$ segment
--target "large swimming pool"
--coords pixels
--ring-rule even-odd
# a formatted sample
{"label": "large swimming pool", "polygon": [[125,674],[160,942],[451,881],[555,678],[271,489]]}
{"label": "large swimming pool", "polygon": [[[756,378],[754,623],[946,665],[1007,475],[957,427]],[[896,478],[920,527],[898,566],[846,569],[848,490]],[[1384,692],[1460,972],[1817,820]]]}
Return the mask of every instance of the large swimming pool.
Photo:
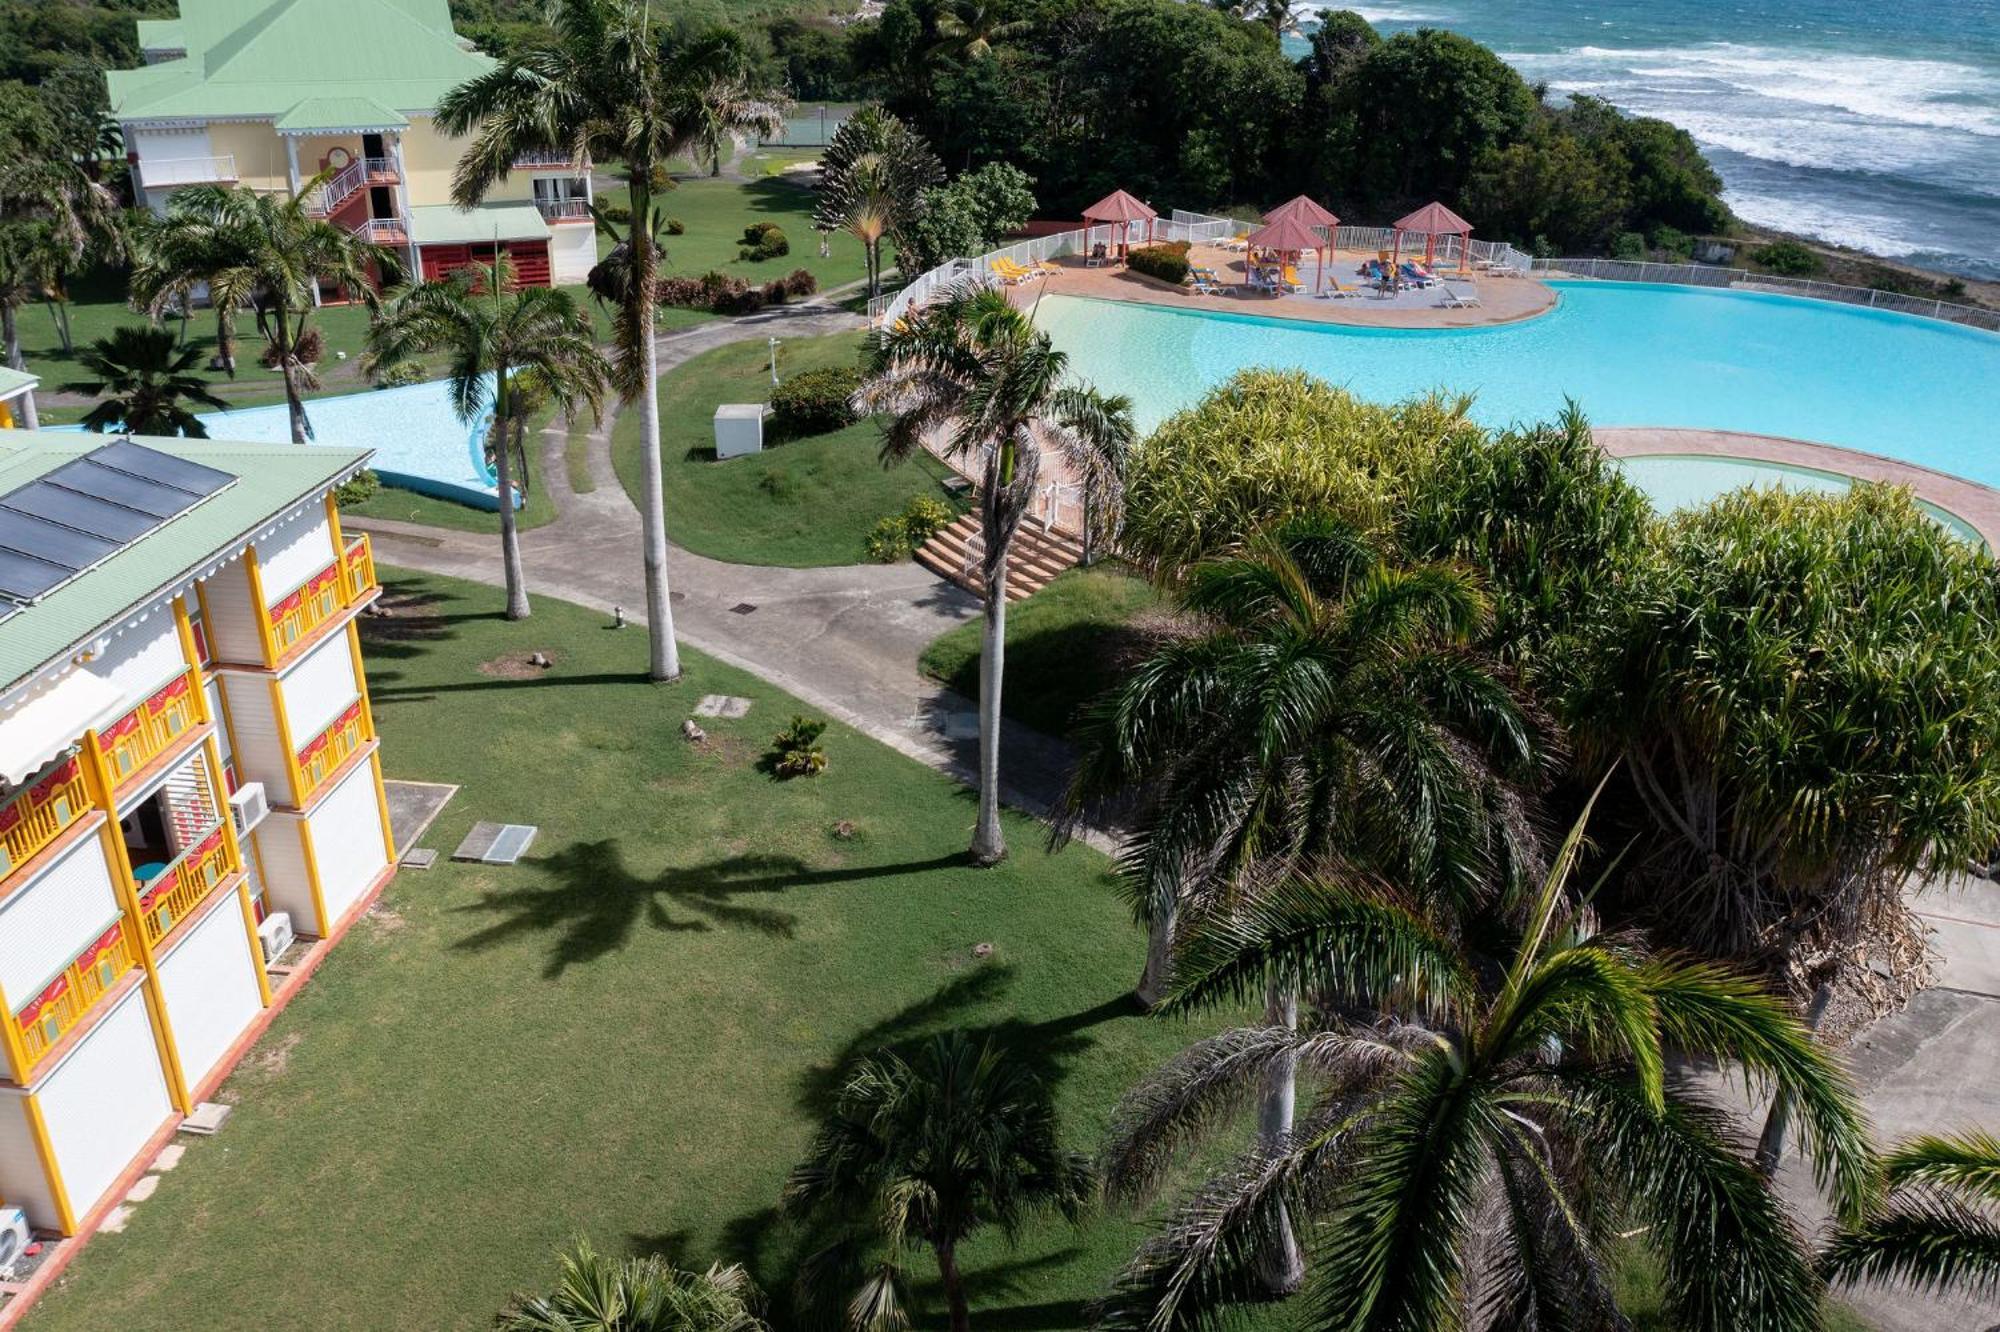
{"label": "large swimming pool", "polygon": [[1491,426],[1553,417],[1572,398],[1598,426],[1669,426],[1726,429],[1832,444],[1893,457],[2000,488],[2000,335],[1930,320],[1784,296],[1624,283],[1558,282],[1559,304],[1541,317],[1487,328],[1442,330],[1372,329],[1052,295],[1040,300],[1036,316],[1084,379],[1105,391],[1131,395],[1141,428],[1148,430],[1241,368],[1300,367],[1372,400],[1390,402],[1433,388],[1476,393],[1473,416]]}

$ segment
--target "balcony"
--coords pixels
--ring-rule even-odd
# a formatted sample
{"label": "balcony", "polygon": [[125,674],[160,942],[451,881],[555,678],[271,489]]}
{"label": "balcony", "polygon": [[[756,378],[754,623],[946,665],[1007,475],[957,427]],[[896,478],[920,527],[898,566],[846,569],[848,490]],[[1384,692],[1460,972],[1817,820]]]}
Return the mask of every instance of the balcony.
{"label": "balcony", "polygon": [[267,610],[276,654],[282,656],[317,628],[377,587],[372,556],[372,543],[364,532],[348,542],[340,557]]}
{"label": "balcony", "polygon": [[146,881],[140,893],[141,922],[148,944],[157,944],[169,934],[174,924],[189,917],[219,884],[243,868],[219,822],[207,835]]}
{"label": "balcony", "polygon": [[536,205],[544,221],[551,223],[592,223],[589,200],[578,198],[563,199],[536,199]]}
{"label": "balcony", "polygon": [[34,786],[26,789],[0,810],[0,879],[8,874],[55,841],[68,828],[87,814],[92,805],[80,760],[72,757]]}
{"label": "balcony", "polygon": [[198,695],[190,674],[179,675],[160,688],[155,694],[97,735],[114,790],[140,771],[199,723]]}
{"label": "balcony", "polygon": [[122,922],[114,924],[79,955],[36,997],[14,1015],[30,1067],[41,1059],[87,1014],[90,1009],[137,961]]}
{"label": "balcony", "polygon": [[349,231],[359,239],[372,244],[391,247],[400,247],[409,244],[409,234],[404,220],[399,218],[369,218],[357,221],[348,227]]}
{"label": "balcony", "polygon": [[586,174],[592,168],[589,158],[579,165],[570,154],[556,149],[526,150],[515,156],[511,163],[511,169],[530,171],[560,171],[574,173],[580,171]]}
{"label": "balcony", "polygon": [[306,807],[342,765],[370,739],[368,722],[361,703],[358,699],[296,754],[298,792],[295,802],[301,808]]}
{"label": "balcony", "polygon": [[142,183],[148,189],[200,184],[233,183],[239,179],[233,154],[161,159],[142,159],[139,164]]}

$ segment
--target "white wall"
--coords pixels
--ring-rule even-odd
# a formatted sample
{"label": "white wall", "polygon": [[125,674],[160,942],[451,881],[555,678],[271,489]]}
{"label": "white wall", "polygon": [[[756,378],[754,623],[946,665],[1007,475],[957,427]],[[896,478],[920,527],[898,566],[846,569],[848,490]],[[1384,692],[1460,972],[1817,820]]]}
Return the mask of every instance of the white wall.
{"label": "white wall", "polygon": [[237,890],[215,894],[206,906],[207,914],[190,927],[171,952],[159,959],[159,977],[182,1070],[191,1088],[212,1072],[233,1043],[263,1008]]}
{"label": "white wall", "polygon": [[581,284],[596,261],[595,228],[587,223],[551,224],[550,252],[552,281],[557,285]]}
{"label": "white wall", "polygon": [[256,550],[267,606],[274,605],[330,564],[334,556],[331,533],[323,507],[315,500],[309,510],[301,509],[294,512],[311,515],[282,523],[273,538],[257,544]]}
{"label": "white wall", "polygon": [[374,757],[352,770],[315,808],[309,820],[313,849],[320,876],[322,898],[331,924],[338,921],[388,863],[374,784]]}
{"label": "white wall", "polygon": [[188,667],[171,610],[163,608],[154,611],[145,621],[112,639],[102,656],[86,665],[84,669],[115,686],[134,706],[148,697],[176,675],[184,673]]}
{"label": "white wall", "polygon": [[359,698],[359,686],[354,677],[352,655],[346,631],[327,637],[309,655],[283,674],[280,687],[294,744],[303,747]]}
{"label": "white wall", "polygon": [[294,801],[284,743],[279,733],[270,676],[262,674],[224,672],[219,675],[228,701],[228,715],[235,742],[234,756],[239,780],[264,782],[269,801],[274,805],[288,805]]}
{"label": "white wall", "polygon": [[8,1003],[17,1011],[36,997],[63,968],[108,929],[121,912],[100,835],[81,838],[62,858],[0,904],[0,984]]}
{"label": "white wall", "polygon": [[295,933],[324,936],[331,927],[331,921],[322,921],[315,907],[301,839],[304,834],[304,817],[274,811],[256,831],[257,845],[262,857],[267,909],[289,913]]}
{"label": "white wall", "polygon": [[257,626],[257,609],[251,595],[245,562],[237,559],[203,582],[202,592],[207,608],[207,627],[212,651],[219,662],[261,663],[263,656],[262,639]]}
{"label": "white wall", "polygon": [[80,1218],[94,1205],[173,1112],[144,1000],[143,987],[135,987],[37,1087],[52,1146],[73,1211]]}
{"label": "white wall", "polygon": [[0,1086],[0,1197],[12,1205],[22,1207],[33,1227],[57,1229],[60,1222],[54,1194],[27,1118],[27,1092],[12,1087]]}

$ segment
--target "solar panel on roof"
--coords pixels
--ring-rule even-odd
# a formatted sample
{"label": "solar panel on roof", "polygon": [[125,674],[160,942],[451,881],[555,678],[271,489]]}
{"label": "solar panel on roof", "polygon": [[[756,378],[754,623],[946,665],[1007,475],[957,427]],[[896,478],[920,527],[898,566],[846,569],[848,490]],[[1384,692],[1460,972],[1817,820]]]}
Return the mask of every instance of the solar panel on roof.
{"label": "solar panel on roof", "polygon": [[0,550],[0,594],[18,600],[31,601],[71,577],[74,571],[9,551]]}
{"label": "solar panel on roof", "polygon": [[215,493],[231,484],[236,479],[230,473],[160,452],[125,439],[116,441],[92,452],[88,458],[93,462],[204,497]]}
{"label": "solar panel on roof", "polygon": [[0,511],[0,547],[65,567],[74,572],[88,567],[119,549],[119,543],[83,534],[29,515]]}
{"label": "solar panel on roof", "polygon": [[144,513],[163,521],[191,507],[196,497],[172,487],[167,487],[113,468],[99,466],[87,456],[53,470],[45,477],[51,483]]}
{"label": "solar panel on roof", "polygon": [[116,543],[125,543],[142,535],[157,524],[152,516],[96,499],[38,480],[0,498],[0,510],[26,514]]}

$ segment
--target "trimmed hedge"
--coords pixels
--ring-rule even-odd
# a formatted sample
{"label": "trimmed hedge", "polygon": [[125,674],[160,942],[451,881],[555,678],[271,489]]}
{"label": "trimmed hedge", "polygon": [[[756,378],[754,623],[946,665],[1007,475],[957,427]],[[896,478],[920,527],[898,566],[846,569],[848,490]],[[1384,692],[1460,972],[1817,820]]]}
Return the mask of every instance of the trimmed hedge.
{"label": "trimmed hedge", "polygon": [[1190,244],[1185,241],[1176,241],[1135,248],[1129,252],[1128,267],[1133,271],[1177,285],[1185,281],[1190,270],[1189,256]]}
{"label": "trimmed hedge", "polygon": [[850,400],[860,383],[859,373],[851,368],[826,367],[804,371],[774,388],[770,401],[774,416],[774,424],[784,436],[793,438],[819,435],[847,426],[856,419]]}

